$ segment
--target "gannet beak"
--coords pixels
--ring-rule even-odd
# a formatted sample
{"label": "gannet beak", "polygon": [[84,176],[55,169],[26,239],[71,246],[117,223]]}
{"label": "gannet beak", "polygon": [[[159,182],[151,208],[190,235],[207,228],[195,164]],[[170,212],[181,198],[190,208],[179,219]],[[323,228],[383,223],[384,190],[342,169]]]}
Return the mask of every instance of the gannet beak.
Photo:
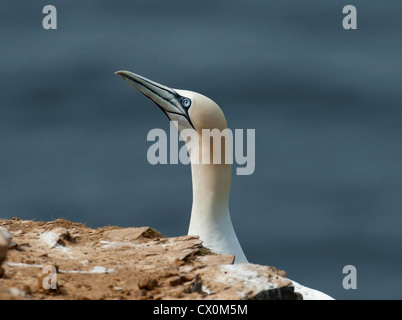
{"label": "gannet beak", "polygon": [[194,128],[191,121],[188,113],[188,109],[182,107],[182,99],[184,98],[173,89],[155,82],[146,78],[128,71],[118,71],[114,73],[121,77],[131,85],[156,103],[168,117],[171,120],[178,115],[185,117],[192,127]]}

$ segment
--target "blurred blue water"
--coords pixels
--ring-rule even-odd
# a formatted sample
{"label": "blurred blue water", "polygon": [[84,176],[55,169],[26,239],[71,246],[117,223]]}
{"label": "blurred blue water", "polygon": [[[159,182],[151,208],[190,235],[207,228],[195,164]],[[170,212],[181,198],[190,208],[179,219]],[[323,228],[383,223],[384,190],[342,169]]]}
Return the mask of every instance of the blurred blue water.
{"label": "blurred blue water", "polygon": [[[402,78],[401,1],[352,1],[358,9],[358,31],[346,31],[341,28],[343,1],[218,1],[96,1],[69,3],[58,0],[51,1],[58,11],[58,30],[45,31],[42,27],[44,1],[17,1],[5,0],[0,13],[0,217],[45,220],[62,217],[97,227],[105,225],[134,226],[150,225],[169,236],[186,234],[191,206],[191,167],[182,165],[151,166],[146,159],[148,131],[153,128],[170,128],[166,117],[149,101],[112,73],[118,69],[127,69],[169,86],[197,91],[214,99],[224,109],[230,128],[256,128],[256,172],[250,176],[234,176],[231,197],[232,219],[246,254],[252,262],[273,265],[286,270],[290,278],[323,291],[339,299],[401,299],[402,265],[401,249],[402,209],[402,129],[401,90]],[[342,268],[349,264],[355,265],[358,271],[357,290],[344,290]]]}

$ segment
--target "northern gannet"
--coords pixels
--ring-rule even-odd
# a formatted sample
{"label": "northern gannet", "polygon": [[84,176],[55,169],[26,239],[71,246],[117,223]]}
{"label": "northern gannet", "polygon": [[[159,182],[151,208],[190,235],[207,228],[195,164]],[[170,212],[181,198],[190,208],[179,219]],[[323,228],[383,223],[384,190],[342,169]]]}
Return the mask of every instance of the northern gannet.
{"label": "northern gannet", "polygon": [[[236,264],[248,262],[235,233],[231,220],[229,210],[229,198],[231,182],[231,164],[224,161],[219,164],[206,164],[201,161],[194,163],[191,157],[191,162],[193,197],[191,216],[188,234],[199,236],[205,246],[216,253],[234,255]],[[180,134],[184,129],[195,130],[202,141],[202,129],[217,129],[221,131],[228,128],[224,114],[218,105],[207,97],[195,92],[170,88],[128,71],[117,71],[116,74],[120,76],[131,85],[156,103],[159,107],[176,126]],[[333,300],[333,298],[317,290],[309,288],[291,280],[296,292],[300,292],[305,300]],[[199,140],[200,151],[198,156],[202,159],[202,153],[212,151],[212,147],[208,150],[204,150],[205,145]],[[221,144],[221,154],[225,156],[225,144]]]}
{"label": "northern gannet", "polygon": [[[205,149],[206,144],[200,143],[200,149],[199,156],[201,161],[191,161],[193,201],[188,235],[198,235],[203,242],[204,246],[216,253],[234,255],[236,263],[248,262],[233,228],[229,211],[229,198],[231,182],[231,165],[222,159],[221,164],[214,164],[212,160],[210,164],[201,163],[202,154],[210,151]],[[196,130],[201,141],[203,129],[217,129],[221,131],[228,128],[226,119],[220,107],[213,101],[207,97],[195,92],[170,88],[128,71],[117,71],[116,73],[134,87],[156,103],[168,117],[172,121],[177,122],[179,134],[185,129]],[[225,145],[224,142],[221,146],[221,155],[225,155]]]}

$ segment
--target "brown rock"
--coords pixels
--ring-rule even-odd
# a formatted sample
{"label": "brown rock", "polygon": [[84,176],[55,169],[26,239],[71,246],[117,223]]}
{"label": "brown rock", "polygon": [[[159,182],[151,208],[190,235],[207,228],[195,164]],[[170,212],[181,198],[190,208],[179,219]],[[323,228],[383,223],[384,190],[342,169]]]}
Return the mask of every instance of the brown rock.
{"label": "brown rock", "polygon": [[[13,242],[18,243],[20,250],[9,250],[7,258],[8,264],[2,266],[6,269],[7,277],[0,278],[0,298],[21,299],[72,299],[76,300],[91,299],[212,299],[295,299],[292,284],[284,272],[272,267],[249,264],[232,264],[235,257],[215,254],[203,246],[199,238],[195,236],[164,237],[149,227],[133,228],[106,227],[99,229],[92,229],[83,225],[60,219],[50,222],[40,222],[17,219],[15,220],[2,220],[1,225],[6,227],[13,235]],[[57,275],[57,289],[43,288],[43,282],[49,274],[43,272],[44,265],[60,265]]]}
{"label": "brown rock", "polygon": [[132,241],[137,239],[141,237],[148,238],[161,237],[160,233],[149,227],[142,227],[138,228],[120,228],[109,231],[105,233],[106,236],[114,240],[123,241]]}
{"label": "brown rock", "polygon": [[206,265],[218,265],[233,264],[235,259],[236,258],[232,255],[204,255],[206,256],[201,256],[197,257],[196,261]]}
{"label": "brown rock", "polygon": [[151,290],[158,286],[158,282],[157,279],[151,278],[144,278],[143,280],[142,278],[138,284],[139,289]]}
{"label": "brown rock", "polygon": [[186,288],[184,292],[187,293],[202,293],[202,288],[203,282],[200,275],[198,274],[197,274],[193,282],[189,284],[187,288]]}
{"label": "brown rock", "polygon": [[65,242],[68,241],[68,242],[72,242],[73,240],[70,233],[69,233],[68,229],[60,227],[58,228],[52,229],[48,231],[43,232],[40,236],[40,240],[47,246],[51,248],[53,248],[57,245],[65,246]]}
{"label": "brown rock", "polygon": [[169,282],[171,286],[175,286],[180,285],[186,282],[193,280],[193,276],[191,275],[180,275],[182,276],[177,276],[170,280],[170,282]]}

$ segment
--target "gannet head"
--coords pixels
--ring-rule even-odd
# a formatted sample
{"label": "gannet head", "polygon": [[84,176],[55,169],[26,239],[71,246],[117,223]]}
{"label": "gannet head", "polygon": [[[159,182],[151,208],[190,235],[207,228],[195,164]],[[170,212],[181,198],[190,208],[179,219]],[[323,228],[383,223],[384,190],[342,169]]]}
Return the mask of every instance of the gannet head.
{"label": "gannet head", "polygon": [[161,110],[166,114],[171,121],[177,122],[179,133],[184,129],[194,129],[201,136],[203,129],[217,129],[222,130],[227,128],[227,123],[224,114],[218,105],[211,99],[201,94],[191,91],[175,89],[162,85],[146,78],[128,71],[117,71],[116,74],[120,76],[131,85],[156,103]]}

